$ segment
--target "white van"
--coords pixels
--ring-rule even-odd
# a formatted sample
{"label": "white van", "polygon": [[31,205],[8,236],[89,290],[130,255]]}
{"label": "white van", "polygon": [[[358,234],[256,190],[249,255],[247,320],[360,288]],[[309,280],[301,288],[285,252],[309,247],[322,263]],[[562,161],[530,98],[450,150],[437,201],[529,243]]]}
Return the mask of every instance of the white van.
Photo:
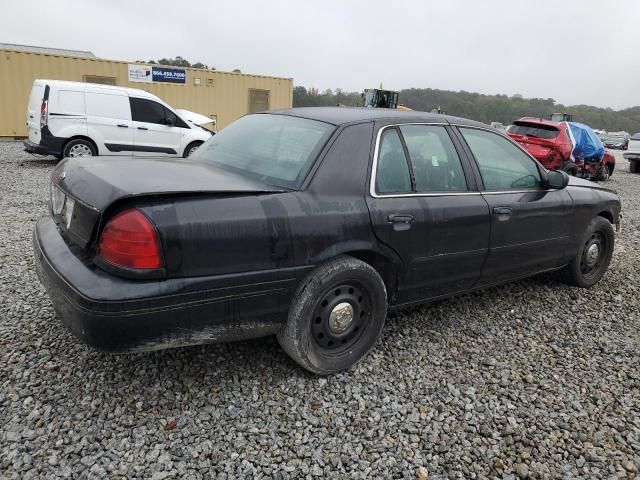
{"label": "white van", "polygon": [[211,137],[212,132],[180,116],[169,106],[157,97],[147,92],[137,89],[77,82],[38,79],[34,81],[28,106],[27,119],[29,138],[24,142],[26,150],[33,153],[53,155],[59,158],[81,156],[114,155],[159,156],[189,156],[205,141]]}

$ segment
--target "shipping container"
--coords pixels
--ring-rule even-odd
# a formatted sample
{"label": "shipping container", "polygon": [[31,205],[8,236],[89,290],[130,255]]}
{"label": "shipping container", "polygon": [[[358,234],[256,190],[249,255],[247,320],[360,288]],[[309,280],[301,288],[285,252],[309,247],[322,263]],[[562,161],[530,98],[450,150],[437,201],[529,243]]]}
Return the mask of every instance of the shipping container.
{"label": "shipping container", "polygon": [[[87,82],[123,86],[145,90],[161,98],[172,107],[190,110],[208,116],[217,122],[215,127],[219,130],[244,114],[271,109],[288,108],[292,107],[293,79],[287,78],[199,69],[174,67],[156,68],[159,66],[92,58],[25,52],[0,49],[0,137],[22,137],[27,135],[26,120],[27,105],[33,81],[38,78]],[[176,73],[178,83],[155,80],[156,72],[153,77],[132,82],[132,72],[153,68]]]}

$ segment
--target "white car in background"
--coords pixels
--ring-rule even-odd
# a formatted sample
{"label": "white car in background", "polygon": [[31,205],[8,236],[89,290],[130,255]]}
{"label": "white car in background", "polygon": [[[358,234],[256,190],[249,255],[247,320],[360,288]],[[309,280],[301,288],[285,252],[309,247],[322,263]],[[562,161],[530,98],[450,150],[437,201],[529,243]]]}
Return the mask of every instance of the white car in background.
{"label": "white car in background", "polygon": [[[159,98],[143,90],[121,87],[86,83],[39,79],[34,81],[28,106],[27,119],[29,138],[24,142],[27,152],[52,155],[58,158],[96,155],[177,156],[187,157],[212,135],[211,131],[200,127],[193,120],[187,119],[185,114],[179,114]],[[197,114],[193,114],[205,119],[211,122],[207,117]]]}
{"label": "white car in background", "polygon": [[629,168],[632,173],[640,173],[640,133],[637,133],[630,137],[626,152],[623,155],[624,158],[628,160],[630,164]]}

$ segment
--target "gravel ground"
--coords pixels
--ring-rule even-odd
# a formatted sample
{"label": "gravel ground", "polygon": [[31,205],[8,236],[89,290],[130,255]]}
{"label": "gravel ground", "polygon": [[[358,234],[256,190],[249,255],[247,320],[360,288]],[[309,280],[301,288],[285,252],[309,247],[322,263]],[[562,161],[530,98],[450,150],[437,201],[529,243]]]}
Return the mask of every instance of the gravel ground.
{"label": "gravel ground", "polygon": [[49,301],[34,272],[31,237],[34,222],[45,213],[51,162],[25,154],[18,143],[0,143],[2,178],[0,189],[0,314],[0,478],[168,478],[311,477],[370,478],[632,478],[640,476],[640,256],[640,175],[628,174],[628,164],[618,153],[619,167],[609,183],[623,198],[624,225],[608,275],[591,291],[570,288],[544,276],[391,315],[376,350],[353,371],[325,378],[314,377],[299,368],[282,352],[274,338],[122,356],[99,354],[78,343],[56,320]]}

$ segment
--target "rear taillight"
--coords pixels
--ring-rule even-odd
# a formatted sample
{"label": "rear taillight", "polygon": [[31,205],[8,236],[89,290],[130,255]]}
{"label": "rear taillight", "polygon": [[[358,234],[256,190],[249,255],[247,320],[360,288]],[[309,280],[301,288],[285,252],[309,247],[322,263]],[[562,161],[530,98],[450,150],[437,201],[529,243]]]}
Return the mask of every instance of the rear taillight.
{"label": "rear taillight", "polygon": [[106,225],[100,237],[97,255],[100,259],[118,267],[137,269],[159,269],[163,266],[160,243],[155,227],[147,217],[137,209],[128,209],[114,216]]}
{"label": "rear taillight", "polygon": [[40,115],[40,127],[42,128],[48,124],[48,100],[43,100],[41,104]]}

